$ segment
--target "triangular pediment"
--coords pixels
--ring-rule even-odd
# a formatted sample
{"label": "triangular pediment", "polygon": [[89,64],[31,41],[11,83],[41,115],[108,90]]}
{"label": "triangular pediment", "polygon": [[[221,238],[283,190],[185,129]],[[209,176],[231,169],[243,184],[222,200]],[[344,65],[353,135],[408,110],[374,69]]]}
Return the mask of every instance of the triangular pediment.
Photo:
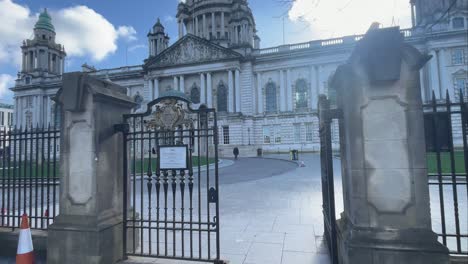
{"label": "triangular pediment", "polygon": [[189,34],[179,40],[167,49],[158,55],[146,61],[145,66],[149,69],[175,66],[191,64],[197,64],[221,61],[235,59],[240,59],[242,55],[230,49],[221,46],[199,37]]}
{"label": "triangular pediment", "polygon": [[468,71],[467,71],[463,69],[460,69],[454,73],[453,74],[453,75],[458,76],[466,76],[468,73]]}

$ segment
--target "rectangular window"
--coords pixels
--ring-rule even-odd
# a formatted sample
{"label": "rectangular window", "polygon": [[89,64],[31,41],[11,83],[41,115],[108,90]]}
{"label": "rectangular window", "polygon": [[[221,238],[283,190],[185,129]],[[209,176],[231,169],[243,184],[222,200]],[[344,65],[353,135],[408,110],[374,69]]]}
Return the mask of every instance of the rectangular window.
{"label": "rectangular window", "polygon": [[8,126],[11,126],[13,122],[13,113],[8,113]]}
{"label": "rectangular window", "polygon": [[464,50],[462,49],[456,49],[452,51],[452,64],[455,65],[459,65],[464,64]]}
{"label": "rectangular window", "polygon": [[464,18],[462,17],[455,17],[457,18],[453,18],[452,22],[453,24],[453,28],[456,29],[460,28],[464,28]]}
{"label": "rectangular window", "polygon": [[282,126],[279,125],[275,126],[275,143],[280,143],[282,142],[281,131],[281,127]]}
{"label": "rectangular window", "polygon": [[4,112],[0,112],[0,123],[2,126],[5,125],[4,120]]}
{"label": "rectangular window", "polygon": [[230,143],[229,127],[230,126],[223,126],[223,142],[225,145],[229,145]]}
{"label": "rectangular window", "polygon": [[307,123],[305,124],[306,132],[306,141],[308,142],[312,142],[313,140],[313,124],[311,123]]}
{"label": "rectangular window", "polygon": [[301,139],[301,125],[299,124],[294,124],[294,143],[300,143]]}
{"label": "rectangular window", "polygon": [[32,96],[28,96],[26,99],[26,107],[28,108],[32,108],[33,106],[33,98]]}
{"label": "rectangular window", "polygon": [[460,98],[460,91],[462,92],[464,97],[466,98],[468,95],[468,79],[466,78],[455,78],[454,86],[456,98]]}
{"label": "rectangular window", "polygon": [[264,138],[263,143],[265,144],[269,144],[271,143],[271,139],[270,128],[271,127],[265,126],[263,128],[263,140]]}

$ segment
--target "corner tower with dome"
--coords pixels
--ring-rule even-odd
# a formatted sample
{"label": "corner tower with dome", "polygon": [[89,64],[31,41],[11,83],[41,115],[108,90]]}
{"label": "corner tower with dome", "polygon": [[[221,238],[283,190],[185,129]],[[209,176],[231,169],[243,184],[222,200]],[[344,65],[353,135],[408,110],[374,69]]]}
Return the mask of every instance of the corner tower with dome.
{"label": "corner tower with dome", "polygon": [[64,70],[64,61],[66,54],[63,46],[55,42],[56,35],[54,26],[51,18],[46,9],[39,15],[39,18],[34,27],[34,38],[30,40],[25,40],[21,48],[23,57],[22,64],[22,69],[21,73],[26,77],[32,77],[30,78],[41,77],[58,76],[62,74]]}
{"label": "corner tower with dome", "polygon": [[15,123],[23,127],[29,127],[37,125],[54,125],[57,121],[58,117],[55,113],[55,104],[51,99],[55,94],[59,87],[61,82],[61,76],[64,72],[65,59],[66,53],[63,45],[56,43],[56,32],[50,15],[46,8],[40,14],[38,19],[33,28],[33,38],[24,40],[21,47],[22,55],[22,63],[21,70],[18,74],[15,87],[13,87],[15,103]]}
{"label": "corner tower with dome", "polygon": [[[238,147],[242,156],[256,155],[257,149],[261,149],[265,152],[284,152],[294,149],[306,151],[316,151],[320,149],[318,128],[317,105],[319,94],[326,94],[332,98],[337,94],[329,88],[329,81],[338,66],[347,61],[353,49],[362,36],[358,35],[344,36],[331,39],[322,39],[261,49],[254,15],[247,0],[187,0],[174,7],[178,24],[178,36],[172,36],[172,44],[162,22],[155,18],[155,25],[148,25],[148,53],[142,64],[108,69],[98,69],[84,64],[82,69],[92,75],[111,80],[127,89],[127,94],[133,97],[139,105],[133,111],[145,111],[147,103],[167,93],[182,93],[192,101],[195,108],[203,104],[216,109],[218,113],[220,156],[232,155],[233,147]],[[431,54],[433,58],[420,72],[423,101],[429,101],[433,90],[438,99],[444,99],[447,89],[451,98],[457,98],[461,89],[468,95],[468,53],[466,0],[408,0],[411,5],[407,11],[408,16],[413,15],[413,27],[400,30],[406,41],[423,52]],[[49,14],[44,10],[34,30],[34,39],[25,41],[23,48],[23,67],[13,90],[15,94],[15,120],[17,125],[44,124],[53,123],[58,120],[53,103],[50,99],[61,85],[61,76],[65,54],[63,47],[55,42],[55,32]],[[333,129],[337,143],[338,128],[336,123]]]}

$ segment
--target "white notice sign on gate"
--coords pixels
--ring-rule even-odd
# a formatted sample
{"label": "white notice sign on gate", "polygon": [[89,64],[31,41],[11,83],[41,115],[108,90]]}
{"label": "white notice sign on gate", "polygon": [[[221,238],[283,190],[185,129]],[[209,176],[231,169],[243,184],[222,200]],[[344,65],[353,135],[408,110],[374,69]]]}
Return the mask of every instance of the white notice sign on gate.
{"label": "white notice sign on gate", "polygon": [[159,155],[160,161],[159,168],[163,170],[178,169],[187,169],[187,146],[163,146],[159,148]]}

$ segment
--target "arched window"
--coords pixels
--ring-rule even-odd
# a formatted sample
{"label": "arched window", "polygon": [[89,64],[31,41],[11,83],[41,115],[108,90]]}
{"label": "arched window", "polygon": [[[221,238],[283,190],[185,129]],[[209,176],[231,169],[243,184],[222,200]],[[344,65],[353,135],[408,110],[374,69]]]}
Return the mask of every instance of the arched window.
{"label": "arched window", "polygon": [[138,91],[137,93],[134,97],[134,99],[135,103],[139,104],[133,109],[137,110],[141,108],[141,104],[142,104],[144,99],[143,98]]}
{"label": "arched window", "polygon": [[296,95],[296,108],[306,108],[308,105],[308,95],[307,97],[308,91],[308,87],[307,83],[305,79],[300,79],[296,81],[296,92],[295,97]]}
{"label": "arched window", "polygon": [[201,103],[200,102],[200,89],[194,84],[191,89],[190,94],[190,96],[192,103],[197,104]]}
{"label": "arched window", "polygon": [[270,80],[267,84],[265,89],[266,103],[266,112],[273,112],[277,111],[277,88],[275,83]]}
{"label": "arched window", "polygon": [[56,128],[60,128],[61,122],[61,105],[59,104],[55,104],[51,107],[54,107],[51,109],[53,112],[53,117],[54,127]]}
{"label": "arched window", "polygon": [[28,111],[26,111],[25,116],[25,122],[26,128],[32,128],[33,122],[32,112]]}
{"label": "arched window", "polygon": [[218,86],[217,91],[217,108],[218,112],[227,112],[228,110],[228,92],[226,87],[222,81]]}

